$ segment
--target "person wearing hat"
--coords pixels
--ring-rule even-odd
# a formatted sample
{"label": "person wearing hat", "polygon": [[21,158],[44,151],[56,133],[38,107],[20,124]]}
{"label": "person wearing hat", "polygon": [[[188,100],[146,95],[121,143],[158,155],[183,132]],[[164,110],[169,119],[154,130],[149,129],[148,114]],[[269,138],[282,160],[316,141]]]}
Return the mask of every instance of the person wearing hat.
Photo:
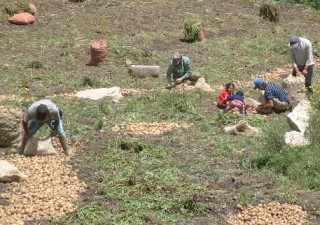
{"label": "person wearing hat", "polygon": [[314,67],[315,63],[313,57],[312,45],[310,41],[308,39],[296,36],[292,36],[290,39],[289,47],[290,56],[293,67],[293,70],[292,75],[295,76],[304,75],[305,77],[305,86],[308,92],[312,93],[313,91],[312,84],[312,80],[314,72]]}
{"label": "person wearing hat", "polygon": [[291,106],[288,94],[284,88],[278,84],[272,82],[268,83],[267,83],[261,78],[257,78],[254,82],[254,89],[258,89],[262,91],[264,91],[264,97],[267,103],[259,105],[256,109],[257,113],[262,114],[269,114],[273,112],[271,111],[277,112],[275,113],[283,112],[290,109],[292,107]]}
{"label": "person wearing hat", "polygon": [[24,114],[23,117],[22,123],[24,131],[24,135],[20,149],[20,153],[24,154],[23,153],[27,143],[30,138],[46,123],[51,129],[51,137],[58,136],[61,145],[66,155],[72,154],[68,147],[66,138],[66,134],[63,127],[62,118],[63,113],[58,107],[58,106],[51,101],[47,99],[43,99],[33,103]]}
{"label": "person wearing hat", "polygon": [[191,85],[196,83],[196,81],[201,77],[197,74],[192,72],[191,63],[189,57],[185,56],[184,55],[183,57],[181,53],[176,52],[173,56],[172,60],[171,60],[166,74],[167,78],[167,89],[170,89],[186,80],[187,80],[191,81]]}

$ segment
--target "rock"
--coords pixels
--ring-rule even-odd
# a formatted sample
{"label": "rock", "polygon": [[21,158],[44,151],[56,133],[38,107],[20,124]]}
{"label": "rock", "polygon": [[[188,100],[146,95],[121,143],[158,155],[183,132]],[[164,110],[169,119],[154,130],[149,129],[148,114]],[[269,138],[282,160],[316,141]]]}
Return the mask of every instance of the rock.
{"label": "rock", "polygon": [[207,82],[206,84],[205,78],[201,77],[200,77],[194,85],[194,82],[192,81],[187,80],[187,81],[182,83],[175,86],[175,88],[183,91],[187,91],[197,89],[199,89],[206,92],[213,92],[213,90],[209,84]]}
{"label": "rock", "polygon": [[297,131],[290,131],[285,134],[285,141],[286,145],[290,146],[291,147],[302,146],[309,145],[310,144],[310,140],[302,133]]}
{"label": "rock", "polygon": [[29,156],[35,156],[56,155],[57,153],[52,144],[52,140],[51,137],[48,137],[43,140],[42,140],[37,137],[33,137],[31,138],[30,138],[24,150],[24,155]]}
{"label": "rock", "polygon": [[205,78],[201,77],[200,77],[194,86],[199,89],[206,92],[213,92],[213,90],[209,84],[207,83],[206,82]]}
{"label": "rock", "polygon": [[251,135],[256,134],[261,132],[261,130],[260,128],[256,128],[249,125],[248,122],[244,121],[240,121],[240,122],[234,125],[228,125],[223,127],[222,130],[224,132],[229,134],[238,135],[243,135],[241,134],[247,135]]}
{"label": "rock", "polygon": [[293,105],[296,105],[301,101],[306,99],[305,86],[305,79],[303,76],[299,76],[295,77],[290,74],[287,78],[283,79],[282,84],[282,85],[287,91]]}
{"label": "rock", "polygon": [[292,128],[293,129],[304,134],[306,134],[305,133],[309,126],[309,111],[311,107],[311,105],[309,101],[307,100],[302,100],[287,116],[287,120],[289,124]]}
{"label": "rock", "polygon": [[248,108],[256,109],[261,103],[258,101],[254,99],[250,98],[245,98],[244,100],[247,107]]}
{"label": "rock", "polygon": [[127,59],[125,62],[126,66],[130,67],[133,63],[132,61]]}
{"label": "rock", "polygon": [[129,73],[134,76],[142,78],[151,77],[159,77],[160,75],[160,66],[153,66],[147,65],[149,66],[139,65],[131,65],[129,69]]}
{"label": "rock", "polygon": [[24,180],[28,177],[22,173],[12,164],[5,160],[0,160],[0,182],[16,182]]}
{"label": "rock", "polygon": [[82,91],[80,91],[76,93],[76,96],[80,98],[87,98],[93,100],[98,100],[105,97],[110,96],[108,97],[113,97],[113,102],[119,102],[121,98],[123,98],[120,87],[114,86],[116,87],[106,88],[93,89],[89,89]]}
{"label": "rock", "polygon": [[22,128],[21,124],[22,116],[22,111],[16,109],[4,107],[5,106],[0,106],[0,152],[2,151],[6,153],[9,149],[13,149],[14,152],[18,148],[21,141]]}

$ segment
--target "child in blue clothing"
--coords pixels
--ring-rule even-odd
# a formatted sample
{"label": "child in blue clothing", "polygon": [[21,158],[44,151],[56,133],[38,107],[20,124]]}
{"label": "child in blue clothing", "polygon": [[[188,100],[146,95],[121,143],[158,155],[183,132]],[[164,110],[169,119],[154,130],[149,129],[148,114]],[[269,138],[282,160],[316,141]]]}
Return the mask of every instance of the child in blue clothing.
{"label": "child in blue clothing", "polygon": [[241,114],[247,115],[246,114],[246,106],[244,100],[244,93],[241,91],[237,91],[236,94],[228,96],[225,100],[230,102],[229,106],[225,109],[225,112],[227,112],[235,108],[238,108]]}

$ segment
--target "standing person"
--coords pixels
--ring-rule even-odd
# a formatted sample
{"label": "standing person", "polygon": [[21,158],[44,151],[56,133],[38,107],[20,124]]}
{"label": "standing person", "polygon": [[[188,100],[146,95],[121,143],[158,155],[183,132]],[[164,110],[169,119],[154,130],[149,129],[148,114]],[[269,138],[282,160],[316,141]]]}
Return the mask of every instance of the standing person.
{"label": "standing person", "polygon": [[275,83],[267,83],[261,78],[257,78],[254,82],[254,89],[264,90],[264,95],[266,102],[267,103],[259,105],[256,109],[257,113],[262,114],[268,114],[272,113],[272,111],[279,113],[279,112],[283,112],[290,109],[292,107],[291,106],[288,94],[283,87]]}
{"label": "standing person", "polygon": [[241,114],[247,115],[246,114],[246,107],[244,99],[244,93],[241,91],[237,91],[236,94],[228,96],[224,101],[228,101],[230,102],[229,107],[228,105],[225,109],[225,112],[227,112],[235,108],[238,108]]}
{"label": "standing person", "polygon": [[23,124],[24,134],[21,147],[21,153],[23,153],[26,146],[28,140],[45,124],[46,124],[52,129],[51,133],[51,137],[58,136],[61,145],[66,155],[70,155],[72,153],[68,147],[66,138],[66,134],[63,127],[62,118],[63,113],[58,107],[58,106],[51,101],[47,99],[43,99],[33,103],[24,114],[22,124]]}
{"label": "standing person", "polygon": [[166,89],[170,89],[186,80],[190,80],[194,85],[200,77],[199,74],[193,73],[192,70],[190,58],[186,56],[182,56],[182,54],[177,52],[173,55],[172,61],[171,59],[166,75],[167,79],[167,84]]}
{"label": "standing person", "polygon": [[228,98],[227,97],[233,94],[235,89],[235,84],[231,82],[230,82],[225,85],[225,89],[222,90],[219,94],[217,103],[217,107],[221,109],[224,109],[229,105],[229,101],[224,101]]}
{"label": "standing person", "polygon": [[289,49],[291,61],[293,66],[293,70],[292,75],[295,76],[304,75],[305,77],[305,86],[308,92],[311,93],[313,92],[312,84],[312,80],[315,68],[314,67],[315,63],[313,57],[312,45],[310,41],[308,39],[296,36],[292,36],[290,39],[290,44],[289,42],[290,49]]}

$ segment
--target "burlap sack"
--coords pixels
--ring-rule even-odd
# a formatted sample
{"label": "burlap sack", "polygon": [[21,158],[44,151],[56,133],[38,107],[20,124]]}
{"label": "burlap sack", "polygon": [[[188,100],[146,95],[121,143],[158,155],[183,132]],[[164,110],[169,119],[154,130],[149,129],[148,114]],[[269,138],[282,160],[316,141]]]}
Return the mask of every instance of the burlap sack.
{"label": "burlap sack", "polygon": [[33,16],[34,15],[37,13],[37,9],[35,5],[33,3],[29,3],[30,12]]}
{"label": "burlap sack", "polygon": [[203,26],[202,25],[199,31],[199,39],[200,43],[201,41],[205,41],[206,40],[205,35],[205,31]]}
{"label": "burlap sack", "polygon": [[8,21],[9,22],[13,24],[20,25],[24,25],[33,24],[35,21],[35,17],[29,13],[23,12],[21,13],[19,13],[9,18]]}
{"label": "burlap sack", "polygon": [[29,156],[36,156],[52,155],[56,155],[57,153],[52,144],[52,140],[51,137],[48,137],[42,140],[37,137],[34,137],[30,138],[26,146],[24,151],[24,155]]}
{"label": "burlap sack", "polygon": [[105,41],[99,40],[95,40],[91,42],[90,47],[91,54],[91,58],[90,62],[85,65],[89,66],[97,66],[106,59],[107,55],[107,44]]}

